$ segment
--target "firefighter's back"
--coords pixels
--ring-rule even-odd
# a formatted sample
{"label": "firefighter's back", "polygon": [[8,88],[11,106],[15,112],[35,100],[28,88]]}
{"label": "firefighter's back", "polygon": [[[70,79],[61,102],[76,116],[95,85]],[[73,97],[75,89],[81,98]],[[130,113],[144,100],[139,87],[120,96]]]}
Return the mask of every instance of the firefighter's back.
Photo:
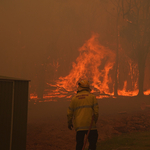
{"label": "firefighter's back", "polygon": [[[74,126],[77,131],[82,130],[88,130],[89,127],[92,119],[93,111],[94,102],[95,96],[87,91],[82,91],[78,93],[73,99],[73,103],[74,117]],[[96,129],[95,123],[93,123],[92,130]]]}

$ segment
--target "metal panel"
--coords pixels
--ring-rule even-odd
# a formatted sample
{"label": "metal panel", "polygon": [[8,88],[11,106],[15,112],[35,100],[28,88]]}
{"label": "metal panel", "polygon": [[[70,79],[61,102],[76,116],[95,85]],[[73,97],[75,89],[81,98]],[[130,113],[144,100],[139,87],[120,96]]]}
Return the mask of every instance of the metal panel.
{"label": "metal panel", "polygon": [[13,81],[4,81],[0,80],[0,150],[8,150],[10,149],[10,145],[11,135],[10,137],[11,129],[11,125],[12,109],[12,103],[13,87]]}
{"label": "metal panel", "polygon": [[14,94],[14,109],[13,124],[12,141],[12,149],[10,150],[25,150],[26,148],[26,139],[27,121],[27,117],[28,99],[28,81],[15,81]]}

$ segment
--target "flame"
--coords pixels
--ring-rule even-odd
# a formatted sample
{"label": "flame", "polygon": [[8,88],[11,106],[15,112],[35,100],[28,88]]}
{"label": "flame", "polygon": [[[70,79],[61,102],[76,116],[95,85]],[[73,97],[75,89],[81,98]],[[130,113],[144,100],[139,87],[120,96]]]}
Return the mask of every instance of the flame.
{"label": "flame", "polygon": [[[47,89],[45,89],[45,92],[43,96],[44,101],[44,102],[55,101],[56,101],[56,98],[66,98],[70,99],[76,93],[78,81],[84,78],[89,80],[91,85],[92,93],[95,93],[97,98],[109,97],[114,95],[113,88],[114,90],[114,84],[112,78],[112,73],[109,72],[113,69],[116,55],[115,54],[112,50],[100,44],[98,40],[99,36],[98,34],[93,34],[91,38],[85,42],[81,48],[79,48],[79,55],[76,60],[77,61],[72,63],[72,69],[68,75],[64,77],[60,76],[58,79],[46,84],[50,87]],[[122,90],[118,89],[118,95],[127,96],[133,96],[137,95],[139,91],[138,88],[138,73],[137,64],[136,64],[129,58],[128,57],[129,70],[128,76],[130,77],[131,82],[127,78],[124,82],[124,84]],[[56,73],[58,71],[57,70],[60,66],[58,62],[54,62],[49,64],[49,65],[55,68]],[[31,94],[29,99],[38,99],[37,95],[35,94]],[[150,95],[150,89],[146,91],[143,93],[146,95]],[[118,73],[118,78],[120,75],[120,73]],[[130,86],[129,83],[131,83],[132,84]]]}
{"label": "flame", "polygon": [[[91,38],[87,41],[85,43],[79,50],[80,53],[78,58],[76,60],[76,64],[74,61],[72,64],[72,69],[68,75],[64,77],[59,77],[59,79],[57,80],[55,85],[49,84],[50,85],[58,88],[54,91],[57,92],[62,92],[62,89],[64,89],[68,92],[76,90],[77,83],[80,79],[85,78],[90,79],[91,85],[93,88],[93,92],[99,91],[102,93],[111,94],[113,93],[110,93],[108,83],[110,84],[111,82],[112,81],[110,75],[109,77],[109,72],[113,67],[115,58],[115,54],[109,49],[99,44],[98,39],[98,34],[93,34]],[[104,62],[105,60],[105,64],[104,66]]]}
{"label": "flame", "polygon": [[39,101],[40,103],[45,102],[57,102],[57,100],[53,99],[47,99],[49,100]]}
{"label": "flame", "polygon": [[36,104],[38,99],[39,99],[37,94],[35,92],[30,94],[30,98],[29,102],[31,102],[31,100],[34,100],[34,104]]}
{"label": "flame", "polygon": [[150,89],[146,90],[148,91],[144,91],[144,95],[150,95]]}
{"label": "flame", "polygon": [[34,99],[38,99],[38,97],[36,93],[31,93],[30,96],[30,100]]}
{"label": "flame", "polygon": [[118,90],[118,95],[127,96],[136,96],[138,94],[139,90],[137,89],[132,91],[128,90],[127,89],[127,81],[124,81],[124,85],[122,90]]}

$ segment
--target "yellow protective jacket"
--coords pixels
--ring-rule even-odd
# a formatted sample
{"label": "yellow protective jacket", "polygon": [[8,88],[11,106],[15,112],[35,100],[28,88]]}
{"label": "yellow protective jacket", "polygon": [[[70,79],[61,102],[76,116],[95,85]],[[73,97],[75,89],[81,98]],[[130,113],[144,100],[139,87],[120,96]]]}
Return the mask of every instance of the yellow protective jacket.
{"label": "yellow protective jacket", "polygon": [[98,102],[95,96],[96,95],[94,95],[87,91],[81,91],[78,93],[73,97],[69,107],[67,111],[68,124],[69,123],[71,123],[73,118],[74,123],[74,127],[76,131],[84,130],[88,130],[90,126],[92,119],[93,114],[95,118],[93,122],[91,130],[95,130],[96,128],[96,123],[98,118],[99,112],[98,113],[99,109]]}

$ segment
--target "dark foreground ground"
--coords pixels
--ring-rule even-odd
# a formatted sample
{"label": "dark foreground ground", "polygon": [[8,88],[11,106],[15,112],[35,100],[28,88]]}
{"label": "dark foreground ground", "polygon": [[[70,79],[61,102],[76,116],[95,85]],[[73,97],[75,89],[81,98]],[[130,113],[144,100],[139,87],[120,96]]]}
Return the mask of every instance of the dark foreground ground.
{"label": "dark foreground ground", "polygon": [[123,134],[114,136],[111,138],[104,141],[102,141],[98,143],[97,144],[97,150],[150,150],[150,131],[140,131],[138,132],[122,133]]}
{"label": "dark foreground ground", "polygon": [[[75,130],[70,131],[67,127],[67,119],[66,114],[67,108],[70,102],[62,99],[57,102],[39,103],[35,105],[29,104],[28,118],[27,135],[27,150],[75,150]],[[141,106],[143,102],[148,105],[150,105],[150,98],[148,95],[147,97],[141,98],[134,97],[130,98],[125,97],[114,99],[111,98],[98,100],[99,106],[99,114],[100,114],[97,126],[99,134],[98,142],[106,141],[117,135],[120,135],[125,133],[129,133],[143,131],[150,131],[150,109],[141,110]]]}

